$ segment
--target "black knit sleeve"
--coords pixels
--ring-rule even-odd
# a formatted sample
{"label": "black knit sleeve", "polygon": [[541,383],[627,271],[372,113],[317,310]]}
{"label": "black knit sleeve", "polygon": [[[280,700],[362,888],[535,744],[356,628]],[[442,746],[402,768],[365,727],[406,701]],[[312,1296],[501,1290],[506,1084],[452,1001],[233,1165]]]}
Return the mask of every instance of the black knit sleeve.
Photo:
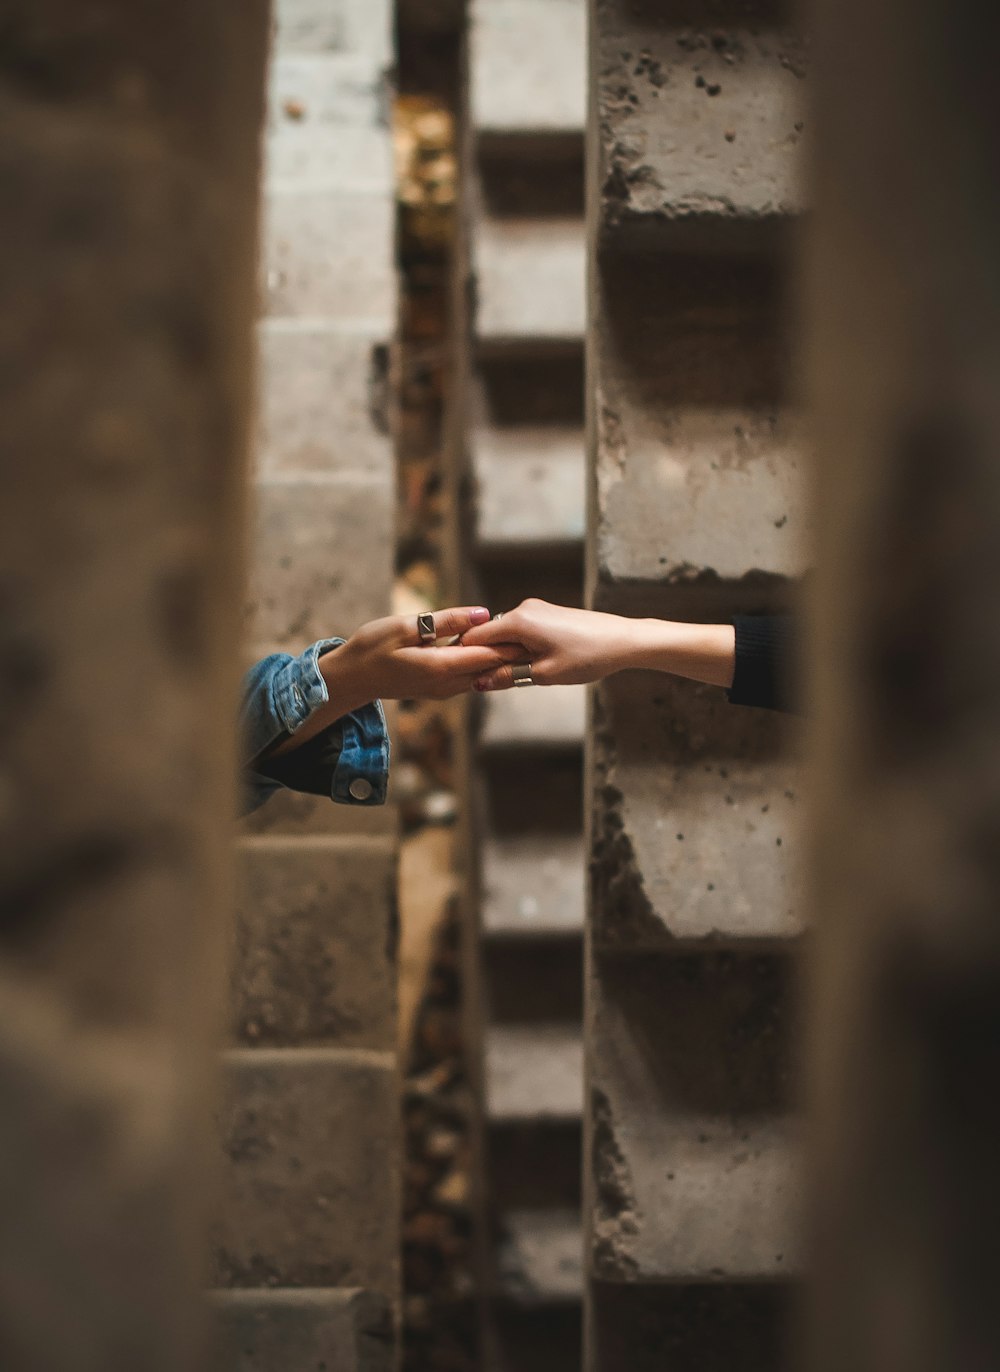
{"label": "black knit sleeve", "polygon": [[794,712],[799,708],[795,679],[797,650],[796,621],[790,616],[740,616],[733,619],[735,630],[735,668],[732,686],[727,693],[731,703]]}

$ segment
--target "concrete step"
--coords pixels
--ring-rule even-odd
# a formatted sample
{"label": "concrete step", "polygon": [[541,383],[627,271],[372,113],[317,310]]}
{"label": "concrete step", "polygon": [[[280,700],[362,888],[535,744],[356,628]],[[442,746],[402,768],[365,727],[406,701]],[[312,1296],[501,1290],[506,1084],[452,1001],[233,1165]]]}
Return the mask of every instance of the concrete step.
{"label": "concrete step", "polygon": [[614,1126],[619,1159],[619,1192],[612,1205],[599,1205],[594,1217],[591,1260],[595,1274],[605,1281],[686,1282],[781,1280],[798,1274],[800,1263],[797,1223],[801,1201],[794,1128],[785,1120],[757,1120],[734,1124],[714,1118],[645,1119],[638,1117]]}
{"label": "concrete step", "polygon": [[579,1211],[570,1209],[544,1210],[529,1209],[507,1212],[501,1216],[497,1248],[498,1281],[501,1295],[518,1303],[539,1304],[581,1301],[583,1292],[583,1234]]}
{"label": "concrete step", "polygon": [[811,544],[803,470],[804,434],[784,395],[783,330],[779,283],[769,266],[754,262],[669,265],[655,273],[640,259],[616,259],[602,270],[598,290],[606,322],[593,353],[601,408],[594,415],[597,449],[594,523],[597,600],[603,608],[616,608],[616,594],[631,587],[741,580],[762,574],[798,577],[808,566]]}
{"label": "concrete step", "polygon": [[592,858],[595,862],[593,939],[600,948],[636,950],[690,944],[743,946],[793,938],[802,932],[799,872],[800,769],[793,757],[796,723],[786,717],[730,706],[719,688],[638,674],[610,679],[599,688],[598,703],[602,725],[594,746],[596,769]]}
{"label": "concrete step", "polygon": [[396,850],[392,839],[334,838],[252,838],[241,843],[238,852],[238,893],[234,948],[230,959],[233,1032],[245,1045],[294,1046],[316,1045],[391,1050],[395,1044],[395,969],[390,951],[396,922]]}
{"label": "concrete step", "polygon": [[276,34],[274,47],[284,53],[365,56],[388,67],[392,61],[394,7],[390,0],[277,0],[275,7]]}
{"label": "concrete step", "polygon": [[263,320],[258,331],[261,400],[255,448],[257,474],[263,478],[363,475],[391,485],[393,468],[393,445],[378,410],[384,338],[365,331],[326,325],[315,321]]}
{"label": "concrete step", "polygon": [[470,99],[472,124],[478,133],[492,139],[504,140],[521,135],[582,135],[586,118],[586,2],[577,0],[472,0],[470,15]]}
{"label": "concrete step", "polygon": [[358,1287],[391,1296],[398,1277],[399,1209],[392,1182],[397,1175],[398,1091],[394,1054],[362,1050],[316,1049],[231,1050],[223,1056],[223,1093],[218,1126],[222,1157],[214,1238],[213,1285],[220,1287]]}
{"label": "concrete step", "polygon": [[[496,750],[529,747],[563,750],[582,747],[586,715],[586,688],[577,686],[564,687],[532,687],[488,693],[483,697],[483,721],[480,737],[481,747]],[[525,784],[530,786],[530,777]]]}
{"label": "concrete step", "polygon": [[589,1128],[593,1145],[590,1269],[600,1280],[654,1282],[780,1279],[796,1274],[799,1264],[800,1181],[793,1067],[797,1026],[794,968],[789,957],[646,955],[641,958],[599,958],[589,1000]]}
{"label": "concrete step", "polygon": [[572,215],[533,217],[527,215],[485,216],[475,224],[473,250],[476,278],[477,310],[475,320],[475,334],[483,345],[506,345],[580,339],[585,331],[585,250],[583,218]]}
{"label": "concrete step", "polygon": [[363,623],[384,614],[391,598],[394,521],[393,491],[376,475],[350,479],[307,478],[259,482],[255,490],[251,569],[244,641],[299,652],[309,643],[328,636],[346,637]]}
{"label": "concrete step", "polygon": [[346,191],[369,190],[392,194],[394,172],[391,142],[385,126],[386,89],[384,69],[375,57],[277,54],[270,66],[265,155],[267,182],[272,187],[297,180],[335,185]]}
{"label": "concrete step", "polygon": [[583,1047],[580,1026],[569,1024],[512,1025],[492,1026],[487,1032],[485,1053],[486,1111],[488,1120],[500,1123],[522,1120],[553,1121],[578,1119],[583,1111]]}
{"label": "concrete step", "polygon": [[482,852],[482,917],[484,933],[490,937],[582,934],[584,919],[585,881],[585,860],[583,840],[580,834],[542,834],[486,838]]}
{"label": "concrete step", "polygon": [[211,1346],[210,1366],[213,1372],[313,1372],[325,1368],[338,1372],[391,1372],[395,1364],[392,1308],[387,1298],[356,1289],[337,1290],[259,1290],[215,1292],[212,1297]]}
{"label": "concrete step", "polygon": [[475,434],[473,460],[477,489],[477,535],[479,543],[487,548],[523,544],[582,543],[585,523],[585,475],[584,436],[581,430],[552,427],[514,427],[501,429],[482,429]]}
{"label": "concrete step", "polygon": [[626,0],[601,5],[596,31],[600,141],[598,183],[602,187],[601,220],[605,236],[636,235],[637,244],[701,251],[716,247],[744,249],[773,240],[773,231],[801,209],[800,152],[804,114],[804,56],[802,42],[790,31],[772,26],[763,3],[741,23],[720,17],[701,30],[665,21],[653,8],[638,14]]}

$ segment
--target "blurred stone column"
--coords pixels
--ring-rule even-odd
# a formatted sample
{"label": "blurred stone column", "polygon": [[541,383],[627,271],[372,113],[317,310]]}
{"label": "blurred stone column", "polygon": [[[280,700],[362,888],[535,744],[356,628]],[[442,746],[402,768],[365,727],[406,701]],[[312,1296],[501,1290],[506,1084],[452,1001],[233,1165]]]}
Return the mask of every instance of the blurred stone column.
{"label": "blurred stone column", "polygon": [[245,446],[249,401],[259,136],[267,29],[266,0],[177,0],[157,6],[121,0],[11,0],[0,15],[0,438],[4,492],[0,510],[0,732],[0,1363],[6,1372],[188,1372],[194,1365],[200,1234],[211,1040],[218,1022],[233,764],[232,741]]}
{"label": "blurred stone column", "polygon": [[1000,1309],[994,1282],[1000,1195],[995,1175],[1000,1143],[1000,218],[997,141],[1000,105],[994,58],[1000,15],[969,0],[815,0],[818,34],[816,218],[810,267],[811,371],[820,417],[817,655],[818,1011],[813,1033],[817,1103],[814,1369],[878,1372],[995,1368],[1000,1362]]}

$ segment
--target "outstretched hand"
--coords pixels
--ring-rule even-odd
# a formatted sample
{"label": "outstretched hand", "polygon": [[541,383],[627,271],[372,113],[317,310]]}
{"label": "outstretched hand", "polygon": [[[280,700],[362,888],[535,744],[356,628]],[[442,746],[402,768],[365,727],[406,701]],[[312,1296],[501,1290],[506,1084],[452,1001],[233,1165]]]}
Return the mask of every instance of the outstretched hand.
{"label": "outstretched hand", "polygon": [[472,686],[479,691],[505,690],[515,685],[511,668],[514,663],[531,663],[533,684],[541,686],[591,683],[631,665],[636,637],[636,621],[610,614],[554,605],[538,599],[527,599],[515,609],[490,622],[479,624],[462,635],[463,651],[488,647],[504,653],[505,661],[477,675]]}

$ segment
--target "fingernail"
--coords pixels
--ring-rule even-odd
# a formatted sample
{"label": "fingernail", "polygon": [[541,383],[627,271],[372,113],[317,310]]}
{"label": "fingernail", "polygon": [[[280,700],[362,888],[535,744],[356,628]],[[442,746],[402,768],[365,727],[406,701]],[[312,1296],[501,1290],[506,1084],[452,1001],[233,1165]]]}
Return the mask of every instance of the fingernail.
{"label": "fingernail", "polygon": [[490,613],[488,609],[483,607],[476,607],[471,610],[469,618],[472,624],[481,624],[489,621],[490,617]]}
{"label": "fingernail", "polygon": [[488,678],[480,678],[473,681],[474,689],[478,692],[485,692],[491,689],[490,683]]}

